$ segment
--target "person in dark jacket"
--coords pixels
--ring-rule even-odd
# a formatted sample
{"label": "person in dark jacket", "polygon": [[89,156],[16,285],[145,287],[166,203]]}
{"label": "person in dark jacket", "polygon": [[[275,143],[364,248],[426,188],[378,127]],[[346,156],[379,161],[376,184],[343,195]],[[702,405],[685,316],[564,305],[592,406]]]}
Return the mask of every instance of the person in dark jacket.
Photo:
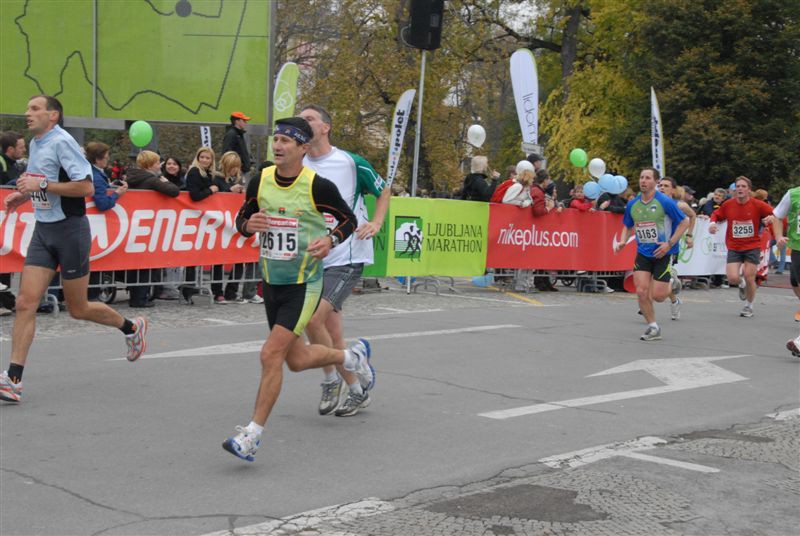
{"label": "person in dark jacket", "polygon": [[[153,190],[170,197],[178,197],[180,193],[179,187],[173,184],[166,178],[161,175],[161,159],[157,153],[145,150],[139,153],[136,160],[136,167],[128,169],[126,176],[129,189]],[[153,307],[153,302],[147,300],[151,290],[149,285],[128,286],[130,307]],[[141,283],[160,282],[161,269],[142,269],[140,270],[127,270],[126,281],[130,283]]]}
{"label": "person in dark jacket", "polygon": [[627,203],[626,199],[622,195],[605,192],[598,197],[596,205],[598,210],[602,211],[606,211],[618,214],[624,214]]}
{"label": "person in dark jacket", "polygon": [[244,138],[246,125],[250,118],[241,112],[232,112],[230,119],[231,125],[227,127],[225,135],[223,139],[223,145],[222,149],[223,153],[230,151],[235,151],[240,157],[242,164],[241,168],[243,175],[247,175],[251,168],[251,162],[247,145]]}
{"label": "person in dark jacket", "polygon": [[464,200],[480,201],[489,202],[497,186],[500,175],[496,170],[491,172],[492,178],[490,182],[486,182],[489,172],[488,160],[486,156],[474,156],[471,161],[471,173],[465,177],[461,197]]}
{"label": "person in dark jacket", "polygon": [[183,171],[181,162],[177,158],[170,156],[164,160],[164,162],[161,167],[161,172],[162,176],[168,179],[172,183],[179,187],[181,190],[185,190],[185,176]]}

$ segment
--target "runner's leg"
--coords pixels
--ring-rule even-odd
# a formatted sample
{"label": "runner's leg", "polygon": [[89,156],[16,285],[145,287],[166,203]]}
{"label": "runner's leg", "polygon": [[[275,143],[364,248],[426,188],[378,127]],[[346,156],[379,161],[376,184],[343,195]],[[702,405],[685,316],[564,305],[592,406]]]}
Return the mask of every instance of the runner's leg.
{"label": "runner's leg", "polygon": [[54,270],[40,266],[26,265],[23,269],[20,284],[20,290],[16,299],[16,314],[12,330],[12,340],[11,363],[24,366],[35,332],[35,315],[41,299],[55,274]]}
{"label": "runner's leg", "polygon": [[124,323],[124,317],[106,304],[99,302],[89,302],[87,298],[87,292],[89,275],[75,279],[63,279],[63,286],[65,298],[68,311],[73,318],[118,328],[121,328]]}

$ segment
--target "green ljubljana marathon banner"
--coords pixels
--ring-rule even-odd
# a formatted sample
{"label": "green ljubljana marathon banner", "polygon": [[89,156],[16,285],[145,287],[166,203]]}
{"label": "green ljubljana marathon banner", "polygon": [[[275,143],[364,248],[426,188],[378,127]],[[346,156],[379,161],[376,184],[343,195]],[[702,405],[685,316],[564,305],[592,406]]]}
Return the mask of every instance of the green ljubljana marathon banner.
{"label": "green ljubljana marathon banner", "polygon": [[374,238],[375,254],[375,264],[365,270],[364,276],[430,276],[434,275],[465,276],[483,275],[486,267],[487,240],[489,207],[487,203],[446,200],[393,197],[382,231]]}
{"label": "green ljubljana marathon banner", "polygon": [[175,122],[226,123],[232,111],[243,111],[257,123],[265,123],[268,80],[267,71],[269,44],[269,2],[258,0],[1,0],[0,5],[0,70],[2,77],[0,96],[0,113],[22,115],[31,95],[44,93],[61,99],[67,116],[109,119],[135,119]]}

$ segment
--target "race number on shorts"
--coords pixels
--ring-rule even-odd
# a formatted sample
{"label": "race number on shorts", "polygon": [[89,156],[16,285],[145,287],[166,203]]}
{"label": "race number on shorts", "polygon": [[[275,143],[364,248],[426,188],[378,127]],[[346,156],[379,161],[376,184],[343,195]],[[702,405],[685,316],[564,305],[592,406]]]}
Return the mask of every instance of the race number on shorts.
{"label": "race number on shorts", "polygon": [[657,243],[658,235],[657,225],[656,222],[638,222],[636,225],[636,234],[637,240],[640,244]]}
{"label": "race number on shorts", "polygon": [[732,223],[732,236],[734,239],[741,238],[750,238],[755,236],[755,231],[753,222],[751,220],[745,221],[738,221],[734,220]]}
{"label": "race number on shorts", "polygon": [[268,229],[261,233],[261,237],[260,256],[269,260],[290,260],[295,258],[298,253],[298,242],[299,220],[295,218],[268,216]]}

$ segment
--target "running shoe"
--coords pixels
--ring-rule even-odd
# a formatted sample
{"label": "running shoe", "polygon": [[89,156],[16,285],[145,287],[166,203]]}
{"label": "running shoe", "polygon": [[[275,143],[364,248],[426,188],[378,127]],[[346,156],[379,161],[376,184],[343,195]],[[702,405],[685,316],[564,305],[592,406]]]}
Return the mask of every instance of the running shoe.
{"label": "running shoe", "polygon": [[661,332],[660,328],[655,328],[649,325],[644,334],[639,338],[644,341],[648,341],[661,340]]}
{"label": "running shoe", "polygon": [[3,371],[0,375],[0,399],[10,402],[20,402],[22,391],[22,382],[15,383],[11,380],[6,371]]}
{"label": "running shoe", "polygon": [[800,310],[799,310],[795,313],[794,317],[794,321],[796,322],[800,322]]}
{"label": "running shoe", "polygon": [[371,349],[367,340],[363,339],[358,339],[355,343],[351,345],[349,349],[358,359],[358,363],[354,371],[357,375],[364,391],[369,391],[374,387],[375,381],[375,371],[370,361],[371,355]]}
{"label": "running shoe", "polygon": [[127,355],[127,359],[132,362],[137,360],[146,351],[146,335],[148,323],[146,317],[136,317],[133,321],[136,331],[132,334],[124,336],[125,338],[128,350]]}
{"label": "running shoe", "polygon": [[680,319],[682,300],[676,297],[676,301],[670,303],[671,319],[674,320],[678,320]]}
{"label": "running shoe", "polygon": [[264,299],[259,295],[257,294],[252,297],[248,299],[248,302],[252,304],[264,304]]}
{"label": "running shoe", "polygon": [[739,299],[743,301],[746,300],[746,282],[743,277],[739,282],[738,289]]}
{"label": "running shoe", "polygon": [[744,317],[748,318],[753,316],[753,310],[751,306],[745,305],[741,311],[740,314],[741,317]]}
{"label": "running shoe", "polygon": [[343,391],[343,381],[340,379],[329,382],[324,382],[321,384],[322,390],[322,395],[319,407],[319,413],[322,415],[327,415],[334,411],[340,404]]}
{"label": "running shoe", "polygon": [[254,462],[254,456],[260,445],[260,436],[250,432],[246,427],[240,426],[235,426],[238,433],[234,436],[227,439],[223,442],[222,447],[227,451],[240,458],[250,462]]}
{"label": "running shoe", "polygon": [[359,410],[367,407],[371,402],[368,391],[363,391],[362,394],[356,394],[350,391],[345,401],[335,412],[335,416],[342,417],[353,416],[357,414]]}
{"label": "running shoe", "polygon": [[786,348],[791,352],[794,357],[796,357],[800,358],[800,348],[796,339],[790,339],[786,344]]}

